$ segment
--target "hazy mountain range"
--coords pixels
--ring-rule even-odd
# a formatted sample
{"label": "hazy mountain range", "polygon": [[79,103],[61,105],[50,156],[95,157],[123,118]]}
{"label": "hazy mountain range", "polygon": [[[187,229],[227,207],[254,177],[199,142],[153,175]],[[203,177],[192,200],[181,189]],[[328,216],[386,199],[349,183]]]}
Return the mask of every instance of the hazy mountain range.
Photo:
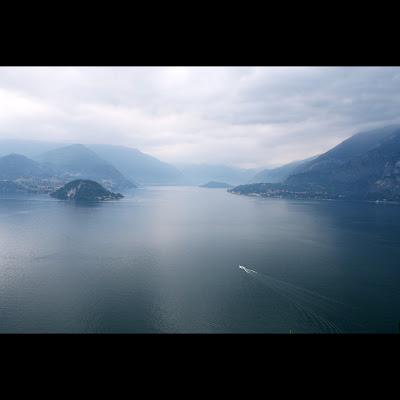
{"label": "hazy mountain range", "polygon": [[265,169],[256,174],[252,179],[250,183],[272,183],[283,182],[287,178],[300,166],[310,161],[311,161],[318,157],[316,156],[302,160],[297,160],[279,167],[271,169]]}
{"label": "hazy mountain range", "polygon": [[253,169],[244,169],[232,167],[224,165],[193,164],[181,164],[177,166],[183,174],[186,184],[195,185],[200,185],[210,181],[224,182],[233,185],[249,182],[259,170]]}
{"label": "hazy mountain range", "polygon": [[[231,191],[246,194],[252,193],[268,196],[304,198],[340,198],[378,200],[400,200],[400,124],[365,132],[358,133],[321,155],[304,160],[296,161],[274,169],[261,170],[243,169],[220,165],[211,165],[199,164],[172,166],[138,150],[120,146],[102,145],[89,145],[85,146],[80,144],[61,146],[51,143],[8,141],[0,142],[0,154],[10,151],[14,153],[0,157],[0,179],[3,191],[10,192],[13,188],[46,191],[75,179],[89,179],[94,180],[111,190],[125,190],[140,185],[202,185],[209,181],[224,182],[229,185],[240,185]],[[15,154],[24,151],[28,154]]]}
{"label": "hazy mountain range", "polygon": [[48,151],[53,150],[57,148],[64,147],[68,145],[67,143],[54,142],[50,142],[30,140],[6,139],[0,139],[0,156],[3,156],[14,153],[23,155],[29,158],[34,158]]}
{"label": "hazy mountain range", "polygon": [[98,182],[109,189],[116,189],[121,190],[133,188],[136,186],[132,181],[128,179],[117,169],[111,164],[99,156],[87,147],[80,144],[76,144],[49,151],[35,158],[41,163],[43,168],[48,170],[53,176],[57,176],[64,181],[70,181],[76,179],[90,179]]}
{"label": "hazy mountain range", "polygon": [[[74,179],[91,179],[100,181],[106,188],[121,190],[128,188],[132,185],[198,185],[210,181],[223,181],[235,185],[248,182],[258,170],[248,170],[221,165],[215,165],[197,164],[174,166],[133,148],[118,146],[99,144],[82,145],[78,144],[66,144],[51,142],[12,140],[0,140],[0,156],[5,156],[11,153],[22,155],[40,164],[40,168],[45,169],[47,175],[54,176],[63,180]],[[12,180],[11,175],[5,174],[3,178]]]}
{"label": "hazy mountain range", "polygon": [[[12,153],[17,153],[41,162],[51,164],[55,167],[59,166],[63,167],[82,166],[86,170],[97,165],[105,169],[104,163],[112,166],[127,179],[132,182],[142,185],[163,184],[182,184],[184,179],[182,173],[174,167],[136,149],[120,146],[104,145],[100,144],[82,145],[74,145],[52,142],[29,141],[17,140],[0,140],[0,156],[4,156]],[[88,165],[83,165],[88,157],[90,161],[91,167]],[[77,171],[70,171],[74,176]],[[72,161],[73,165],[68,164]]]}
{"label": "hazy mountain range", "polygon": [[55,188],[62,183],[62,180],[56,177],[52,170],[41,164],[20,154],[10,154],[6,156],[0,157],[0,193],[25,192],[48,192]]}
{"label": "hazy mountain range", "polygon": [[0,158],[0,180],[9,180],[26,179],[34,177],[43,178],[50,177],[51,173],[45,167],[41,165],[37,162],[19,154],[11,154]]}
{"label": "hazy mountain range", "polygon": [[87,146],[102,158],[116,167],[123,175],[137,183],[143,185],[161,185],[165,184],[170,185],[174,184],[178,185],[184,183],[185,178],[181,171],[173,166],[147,154],[143,153],[136,149],[120,146],[95,144]]}
{"label": "hazy mountain range", "polygon": [[9,191],[10,185],[4,183],[7,181],[12,181],[18,184],[18,189],[24,188],[28,191],[35,191],[44,192],[51,191],[60,186],[72,180],[79,179],[91,179],[97,181],[101,184],[110,189],[124,190],[136,187],[136,185],[113,166],[85,146],[77,144],[58,148],[48,151],[33,158],[29,158],[24,155],[13,153],[0,158],[0,178],[4,187]]}
{"label": "hazy mountain range", "polygon": [[318,198],[338,198],[368,200],[385,200],[400,201],[400,125],[394,125],[356,134],[325,153],[296,167],[286,179],[280,184],[263,184],[243,185],[233,189],[234,193],[249,194],[256,194],[273,197]]}

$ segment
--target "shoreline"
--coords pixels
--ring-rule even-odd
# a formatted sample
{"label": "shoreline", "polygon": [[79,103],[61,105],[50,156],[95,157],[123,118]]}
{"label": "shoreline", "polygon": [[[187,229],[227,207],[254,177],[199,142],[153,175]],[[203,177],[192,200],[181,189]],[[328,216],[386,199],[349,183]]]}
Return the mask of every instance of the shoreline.
{"label": "shoreline", "polygon": [[261,194],[257,193],[251,193],[247,194],[235,192],[228,190],[227,189],[227,193],[233,194],[239,196],[251,197],[255,198],[268,199],[280,200],[303,201],[320,201],[343,202],[367,203],[374,204],[381,204],[400,205],[400,201],[384,200],[367,200],[357,199],[341,198],[343,199],[335,198],[300,198],[277,196],[265,196]]}

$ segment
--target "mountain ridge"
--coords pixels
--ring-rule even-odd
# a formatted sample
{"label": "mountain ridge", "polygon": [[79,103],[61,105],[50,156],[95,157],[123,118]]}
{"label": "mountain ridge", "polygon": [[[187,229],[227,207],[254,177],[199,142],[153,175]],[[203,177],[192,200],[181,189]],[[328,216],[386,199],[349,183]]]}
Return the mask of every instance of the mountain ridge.
{"label": "mountain ridge", "polygon": [[[133,183],[137,183],[141,185],[181,185],[186,183],[182,172],[176,167],[153,156],[131,147],[117,145],[99,144],[84,144],[82,145],[93,151],[100,157],[107,162],[111,164]],[[0,156],[17,153],[40,162],[40,158],[44,153],[73,145],[72,143],[58,142],[49,142],[34,140],[10,139],[0,139]]]}
{"label": "mountain ridge", "polygon": [[392,125],[368,131],[357,133],[313,160],[298,167],[280,184],[270,185],[266,184],[254,185],[242,185],[231,190],[232,193],[261,195],[267,197],[306,198],[334,198],[379,201],[400,201],[400,125]]}
{"label": "mountain ridge", "polygon": [[50,175],[43,166],[39,163],[25,156],[20,154],[13,153],[0,157],[0,180],[12,180],[24,178],[39,177],[49,177]]}
{"label": "mountain ridge", "polygon": [[269,169],[265,169],[256,174],[249,183],[277,183],[282,182],[296,170],[300,166],[313,160],[319,156],[314,156],[306,159],[293,161],[289,163],[283,165],[279,167]]}
{"label": "mountain ridge", "polygon": [[113,165],[127,177],[140,184],[145,185],[149,185],[164,184],[168,185],[175,184],[182,184],[184,181],[184,176],[177,168],[152,156],[142,152],[140,150],[123,146],[97,144],[88,145],[88,147],[105,160],[109,162]]}
{"label": "mountain ridge", "polygon": [[67,146],[58,148],[40,155],[37,158],[42,164],[53,170],[55,175],[62,177],[65,180],[78,179],[88,179],[98,181],[104,186],[110,189],[129,189],[137,186],[129,180],[119,171],[114,166],[103,159],[93,151],[81,144],[74,144]]}

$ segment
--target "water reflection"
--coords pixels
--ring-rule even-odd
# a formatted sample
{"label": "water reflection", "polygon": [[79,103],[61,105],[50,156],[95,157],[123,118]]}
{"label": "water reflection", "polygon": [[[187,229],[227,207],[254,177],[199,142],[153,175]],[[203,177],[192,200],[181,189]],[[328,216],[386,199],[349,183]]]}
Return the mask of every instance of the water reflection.
{"label": "water reflection", "polygon": [[[397,207],[362,203],[308,202],[257,199],[232,195],[223,190],[210,190],[198,188],[154,188],[141,189],[118,202],[90,203],[69,203],[43,197],[0,198],[0,332],[323,332],[396,332],[400,306],[398,261],[400,254],[400,215]],[[254,277],[239,269],[239,263],[257,271]]]}

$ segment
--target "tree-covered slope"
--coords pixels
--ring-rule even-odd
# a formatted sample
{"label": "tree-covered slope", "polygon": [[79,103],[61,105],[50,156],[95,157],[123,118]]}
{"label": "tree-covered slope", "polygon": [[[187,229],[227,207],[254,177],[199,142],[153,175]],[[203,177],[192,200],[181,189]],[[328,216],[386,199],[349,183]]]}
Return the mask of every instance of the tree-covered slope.
{"label": "tree-covered slope", "polygon": [[113,193],[109,191],[102,186],[98,183],[94,181],[88,180],[75,180],[68,183],[62,187],[51,194],[52,197],[62,200],[89,201],[97,201],[112,200],[119,199],[123,197],[120,193]]}

